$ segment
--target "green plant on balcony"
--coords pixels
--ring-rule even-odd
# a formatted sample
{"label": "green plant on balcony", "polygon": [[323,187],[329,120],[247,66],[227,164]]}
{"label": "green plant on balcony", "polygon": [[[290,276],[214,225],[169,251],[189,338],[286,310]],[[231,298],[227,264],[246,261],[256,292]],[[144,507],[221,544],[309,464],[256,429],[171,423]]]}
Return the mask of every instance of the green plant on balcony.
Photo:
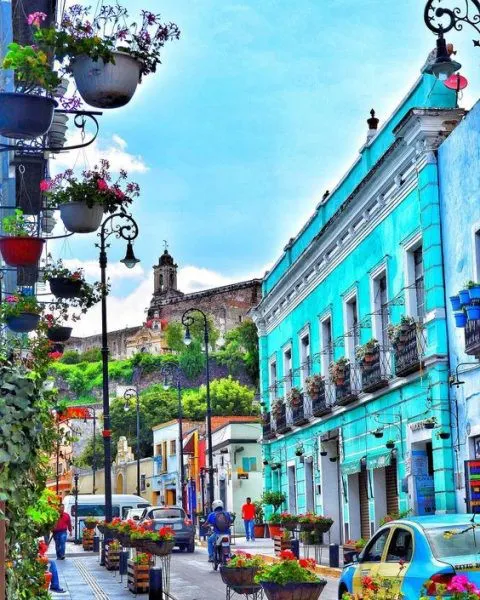
{"label": "green plant on balcony", "polygon": [[281,416],[283,412],[285,407],[285,403],[283,398],[277,398],[274,402],[272,406],[272,412],[275,417],[277,417]]}
{"label": "green plant on balcony", "polygon": [[379,348],[379,342],[373,338],[362,345],[358,346],[355,350],[355,355],[357,362],[364,364],[365,363],[369,363],[373,361],[376,353],[377,353]]}
{"label": "green plant on balcony", "polygon": [[296,387],[292,387],[288,393],[287,394],[287,400],[291,406],[297,406],[301,404],[303,400],[303,395],[300,389]]}
{"label": "green plant on balcony", "polygon": [[318,398],[322,389],[324,385],[324,376],[317,374],[310,376],[306,378],[305,383],[305,388],[310,398],[314,399]]}
{"label": "green plant on balcony", "polygon": [[345,371],[347,366],[349,362],[346,357],[341,357],[338,361],[332,362],[329,366],[329,373],[330,377],[335,384],[336,385],[343,385],[345,381]]}
{"label": "green plant on balcony", "polygon": [[412,316],[403,315],[399,324],[396,325],[390,324],[387,329],[387,333],[390,341],[394,347],[398,347],[405,343],[408,338],[408,333],[416,323],[416,321]]}

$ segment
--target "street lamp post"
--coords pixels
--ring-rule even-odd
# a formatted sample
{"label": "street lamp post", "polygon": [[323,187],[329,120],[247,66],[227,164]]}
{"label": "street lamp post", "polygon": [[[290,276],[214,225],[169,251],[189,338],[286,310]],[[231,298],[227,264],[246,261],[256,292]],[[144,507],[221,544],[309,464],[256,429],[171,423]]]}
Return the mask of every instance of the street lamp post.
{"label": "street lamp post", "polygon": [[112,235],[127,241],[126,257],[120,261],[128,268],[133,268],[138,261],[133,252],[132,242],[138,235],[138,226],[133,217],[123,212],[118,212],[107,217],[102,224],[99,235],[100,243],[95,245],[100,249],[99,260],[101,275],[101,311],[102,333],[102,346],[101,350],[102,360],[103,387],[102,391],[103,399],[103,429],[102,433],[104,444],[105,507],[105,521],[109,523],[112,519],[112,491],[111,468],[111,439],[109,393],[109,378],[108,359],[109,353],[107,333],[107,286],[106,279],[107,257],[106,249],[111,245],[106,243],[108,238]]}
{"label": "street lamp post", "polygon": [[207,407],[206,421],[208,452],[208,503],[210,510],[214,499],[213,460],[212,435],[212,431],[211,420],[212,416],[210,392],[209,359],[209,345],[208,322],[206,314],[202,310],[195,308],[190,308],[183,313],[181,321],[185,328],[185,334],[184,341],[186,345],[190,344],[192,340],[190,331],[190,327],[194,324],[196,318],[199,314],[203,318],[204,332],[204,340],[206,364],[206,393]]}
{"label": "street lamp post", "polygon": [[170,364],[166,364],[161,368],[161,373],[164,377],[164,389],[167,390],[173,382],[177,389],[178,413],[178,425],[179,447],[179,474],[180,484],[181,502],[184,509],[186,508],[185,487],[185,471],[184,462],[183,439],[183,411],[181,394],[180,373],[179,369],[176,365]]}

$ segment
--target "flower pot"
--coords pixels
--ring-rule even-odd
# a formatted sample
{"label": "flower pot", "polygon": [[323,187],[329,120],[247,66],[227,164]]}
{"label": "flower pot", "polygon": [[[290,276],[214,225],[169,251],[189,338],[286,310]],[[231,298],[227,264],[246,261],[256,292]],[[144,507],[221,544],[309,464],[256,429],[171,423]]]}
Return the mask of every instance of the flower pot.
{"label": "flower pot", "polygon": [[94,205],[91,209],[85,202],[69,202],[59,206],[61,218],[67,230],[74,233],[91,233],[97,230],[101,223],[104,212],[102,205]]}
{"label": "flower pot", "polygon": [[448,432],[440,432],[439,435],[440,439],[446,440],[450,438],[450,433]]}
{"label": "flower pot", "polygon": [[292,531],[296,529],[297,527],[297,521],[293,520],[285,521],[282,523],[282,527],[287,530]]}
{"label": "flower pot", "polygon": [[433,422],[424,422],[424,428],[427,429],[434,429],[435,425],[435,423]]}
{"label": "flower pot", "polygon": [[41,256],[45,240],[41,238],[29,237],[12,237],[0,238],[0,251],[6,264],[13,267],[30,266],[36,266]]}
{"label": "flower pot", "polygon": [[84,55],[76,57],[71,64],[72,73],[79,93],[85,102],[94,107],[101,108],[116,108],[126,105],[132,98],[140,81],[141,69],[141,63],[127,53],[119,52],[113,52],[115,64],[105,63],[100,58],[97,62]]}
{"label": "flower pot", "polygon": [[43,585],[43,589],[48,590],[50,586],[52,579],[53,576],[51,572],[50,571],[46,571],[44,575],[45,580]]}
{"label": "flower pot", "polygon": [[40,319],[40,315],[32,313],[23,312],[16,316],[12,316],[5,319],[7,325],[10,330],[16,333],[26,333],[35,330],[38,325]]}
{"label": "flower pot", "polygon": [[296,582],[291,582],[284,585],[280,585],[272,582],[260,581],[260,584],[265,593],[267,600],[317,600],[320,596],[326,584],[326,581],[314,582],[304,582],[300,583]]}
{"label": "flower pot", "polygon": [[89,530],[94,530],[96,527],[96,522],[92,523],[90,523],[84,522],[85,528]]}
{"label": "flower pot", "polygon": [[43,210],[41,220],[41,227],[42,233],[50,234],[53,230],[57,222],[57,221],[54,217],[54,210]]}
{"label": "flower pot", "polygon": [[460,299],[458,295],[454,295],[456,296],[450,296],[450,300],[451,302],[452,308],[454,311],[458,311],[461,310],[461,304]]}
{"label": "flower pot", "polygon": [[393,442],[387,442],[386,444],[386,448],[389,449],[394,449],[395,447],[395,443]]}
{"label": "flower pot", "polygon": [[66,134],[68,127],[68,114],[59,113],[55,112],[54,115],[51,127],[48,134],[48,146],[55,149],[62,149],[66,141]]}
{"label": "flower pot", "polygon": [[227,586],[232,588],[236,592],[243,595],[250,594],[254,594],[260,590],[260,585],[255,583],[254,578],[260,568],[256,567],[230,567],[221,565],[220,569],[220,573],[223,581]]}
{"label": "flower pot", "polygon": [[476,305],[466,306],[467,316],[468,320],[479,320],[480,318],[480,306]]}
{"label": "flower pot", "polygon": [[461,305],[468,305],[470,302],[470,294],[468,289],[464,289],[466,290],[460,290],[458,294],[460,301]]}
{"label": "flower pot", "polygon": [[314,523],[314,530],[320,533],[327,533],[333,525],[333,521],[326,521],[322,522],[318,522]]}
{"label": "flower pot", "polygon": [[265,524],[255,524],[254,527],[254,537],[257,538],[265,538],[266,528]]}
{"label": "flower pot", "polygon": [[480,300],[480,286],[476,286],[469,288],[468,293],[469,291],[469,296],[471,300]]}
{"label": "flower pot", "polygon": [[373,433],[374,437],[378,439],[382,438],[384,434],[383,435],[383,431],[374,431]]}
{"label": "flower pot", "polygon": [[71,327],[57,326],[49,328],[47,332],[47,336],[50,341],[57,342],[66,342],[71,337],[72,329]]}
{"label": "flower pot", "polygon": [[345,378],[343,377],[336,377],[335,382],[336,385],[340,386],[344,384],[345,382]]}
{"label": "flower pot", "polygon": [[466,326],[467,320],[467,315],[463,312],[456,312],[458,313],[454,313],[455,322],[457,328],[463,328]]}
{"label": "flower pot", "polygon": [[145,544],[146,551],[157,556],[165,556],[171,553],[175,544],[175,541],[165,541],[157,542],[150,540],[146,540],[146,546]]}
{"label": "flower pot", "polygon": [[364,359],[365,363],[370,363],[374,361],[375,355],[372,353],[367,353],[369,354],[365,354]]}
{"label": "flower pot", "polygon": [[49,129],[52,123],[54,109],[58,104],[55,100],[45,97],[27,94],[13,93],[0,93],[0,134],[8,138],[23,139],[29,139],[38,137],[44,135]]}
{"label": "flower pot", "polygon": [[283,533],[283,528],[281,527],[283,526],[270,524],[268,525],[270,537],[272,538],[277,537],[281,537]]}
{"label": "flower pot", "polygon": [[301,532],[310,532],[314,530],[314,523],[306,522],[304,523],[299,523],[299,527]]}
{"label": "flower pot", "polygon": [[59,298],[77,298],[81,296],[82,280],[73,280],[69,278],[63,277],[56,277],[49,280],[50,288],[52,294]]}

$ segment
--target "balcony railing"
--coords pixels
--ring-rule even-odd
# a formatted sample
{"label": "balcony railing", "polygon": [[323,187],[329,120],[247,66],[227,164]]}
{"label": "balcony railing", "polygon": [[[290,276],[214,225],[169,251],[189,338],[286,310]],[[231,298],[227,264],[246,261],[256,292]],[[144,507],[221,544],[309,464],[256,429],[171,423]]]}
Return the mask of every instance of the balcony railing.
{"label": "balcony railing", "polygon": [[275,431],[272,425],[271,416],[271,412],[263,413],[262,433],[263,439],[266,440],[272,439],[276,436]]}
{"label": "balcony railing", "polygon": [[316,417],[320,417],[330,413],[332,410],[331,404],[327,402],[327,386],[324,379],[319,385],[317,393],[311,397],[311,403],[312,415]]}
{"label": "balcony railing", "polygon": [[419,346],[423,343],[423,338],[417,332],[417,326],[415,323],[410,325],[406,325],[404,330],[398,342],[396,342],[394,347],[395,359],[395,374],[398,376],[405,376],[419,370],[421,365]]}
{"label": "balcony railing", "polygon": [[274,416],[275,416],[275,428],[277,433],[282,434],[287,432],[291,430],[291,419],[287,419],[287,407],[284,403],[276,412]]}
{"label": "balcony railing", "polygon": [[365,357],[360,364],[361,388],[364,393],[371,393],[382,388],[387,386],[390,376],[390,367],[388,358],[388,354],[384,350],[377,346],[373,351],[373,352]]}
{"label": "balcony railing", "polygon": [[350,363],[346,363],[344,370],[344,374],[343,383],[338,383],[338,380],[334,383],[335,387],[335,404],[343,406],[350,404],[358,398],[359,388],[360,386],[356,369]]}
{"label": "balcony railing", "polygon": [[291,406],[292,424],[295,426],[299,426],[303,425],[307,423],[309,419],[308,414],[307,401],[307,397],[305,394],[301,394],[301,398],[297,402]]}
{"label": "balcony railing", "polygon": [[480,358],[480,320],[468,320],[465,327],[465,350],[466,354],[472,355]]}

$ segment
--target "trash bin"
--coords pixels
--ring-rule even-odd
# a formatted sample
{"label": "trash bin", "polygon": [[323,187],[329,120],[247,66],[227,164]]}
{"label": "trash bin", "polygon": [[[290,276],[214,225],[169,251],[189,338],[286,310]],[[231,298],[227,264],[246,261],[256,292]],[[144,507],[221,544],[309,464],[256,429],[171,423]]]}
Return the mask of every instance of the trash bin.
{"label": "trash bin", "polygon": [[300,555],[299,554],[299,540],[295,539],[292,539],[291,542],[291,550],[297,559],[299,559]]}
{"label": "trash bin", "polygon": [[339,568],[340,563],[339,562],[339,545],[333,543],[329,545],[329,566],[333,568]]}
{"label": "trash bin", "polygon": [[163,592],[162,569],[159,567],[151,567],[149,573],[149,600],[163,600]]}
{"label": "trash bin", "polygon": [[128,570],[128,565],[129,551],[122,551],[120,552],[119,563],[119,571],[120,575],[126,575]]}

